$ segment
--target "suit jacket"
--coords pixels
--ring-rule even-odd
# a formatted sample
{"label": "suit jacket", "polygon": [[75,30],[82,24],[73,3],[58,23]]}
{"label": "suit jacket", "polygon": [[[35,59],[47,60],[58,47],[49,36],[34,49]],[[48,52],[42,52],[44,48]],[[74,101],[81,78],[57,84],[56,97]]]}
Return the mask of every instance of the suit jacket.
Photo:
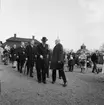
{"label": "suit jacket", "polygon": [[27,63],[27,65],[32,66],[34,66],[34,63],[36,59],[36,47],[34,45],[33,47],[30,45],[29,44],[26,48],[26,58],[28,58]]}
{"label": "suit jacket", "polygon": [[24,47],[19,47],[17,53],[18,59],[19,61],[27,59],[26,58],[26,48]]}
{"label": "suit jacket", "polygon": [[16,60],[17,56],[16,58],[17,54],[17,48],[11,48],[10,51],[11,59],[12,61],[16,61]]}
{"label": "suit jacket", "polygon": [[[61,68],[59,69],[63,68],[64,60],[64,55],[62,43],[61,45],[60,43],[56,45],[53,50],[52,58],[50,68],[53,69],[58,69]],[[58,61],[62,62],[59,64]],[[59,68],[59,66],[60,66],[60,67]]]}
{"label": "suit jacket", "polygon": [[[45,48],[42,44],[41,42],[38,46],[37,44],[37,63],[38,67],[42,62],[45,66],[46,68],[48,65],[48,57],[49,51],[48,46],[49,45],[45,44]],[[40,55],[44,56],[43,57],[43,59],[40,58]]]}
{"label": "suit jacket", "polygon": [[95,52],[94,54],[92,54],[91,58],[92,62],[96,62],[97,64],[98,59],[98,57]]}

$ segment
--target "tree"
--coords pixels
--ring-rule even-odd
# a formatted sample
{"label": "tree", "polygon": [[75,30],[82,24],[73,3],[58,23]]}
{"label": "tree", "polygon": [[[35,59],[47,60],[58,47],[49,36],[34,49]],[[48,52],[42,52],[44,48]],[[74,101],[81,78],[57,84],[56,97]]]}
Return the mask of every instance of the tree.
{"label": "tree", "polygon": [[99,50],[102,52],[104,52],[104,43],[100,46]]}

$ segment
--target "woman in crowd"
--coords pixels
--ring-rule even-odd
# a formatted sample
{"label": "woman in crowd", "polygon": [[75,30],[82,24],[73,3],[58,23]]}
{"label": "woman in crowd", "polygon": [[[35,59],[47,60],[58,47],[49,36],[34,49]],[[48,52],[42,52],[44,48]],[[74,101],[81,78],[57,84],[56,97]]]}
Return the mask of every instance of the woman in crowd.
{"label": "woman in crowd", "polygon": [[86,52],[82,52],[80,56],[79,57],[81,70],[81,73],[85,71],[86,67],[86,63],[87,57],[85,53]]}
{"label": "woman in crowd", "polygon": [[10,55],[12,64],[12,68],[16,68],[16,45],[14,44],[10,51]]}

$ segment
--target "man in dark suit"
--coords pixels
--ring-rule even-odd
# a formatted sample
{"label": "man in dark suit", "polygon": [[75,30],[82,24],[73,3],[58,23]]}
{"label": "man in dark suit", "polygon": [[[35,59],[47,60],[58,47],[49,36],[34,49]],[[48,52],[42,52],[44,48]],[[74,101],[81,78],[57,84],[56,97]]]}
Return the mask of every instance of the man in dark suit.
{"label": "man in dark suit", "polygon": [[68,55],[68,61],[69,71],[72,72],[73,72],[75,62],[74,59],[74,54],[72,50]]}
{"label": "man in dark suit", "polygon": [[42,43],[40,43],[37,47],[37,59],[36,64],[37,74],[37,78],[39,83],[44,82],[42,83],[46,84],[46,76],[48,65],[48,52],[49,54],[48,45],[46,43],[47,39],[48,38],[44,37],[41,39]]}
{"label": "man in dark suit", "polygon": [[58,38],[55,42],[56,46],[54,47],[52,57],[50,69],[52,69],[52,83],[55,83],[56,79],[56,70],[59,70],[60,71],[60,75],[62,78],[64,82],[64,86],[63,84],[64,87],[67,86],[67,82],[64,70],[64,55],[63,48],[62,44],[61,44],[59,39]]}
{"label": "man in dark suit", "polygon": [[96,52],[92,54],[91,59],[93,63],[93,66],[92,73],[97,72],[97,64],[98,60],[97,51]]}
{"label": "man in dark suit", "polygon": [[23,42],[21,42],[21,46],[18,48],[17,55],[17,60],[18,58],[17,62],[18,60],[17,65],[18,69],[21,74],[22,72],[22,71],[26,58],[26,52],[25,43]]}
{"label": "man in dark suit", "polygon": [[34,64],[36,60],[36,46],[34,46],[34,40],[32,40],[28,46],[26,48],[26,57],[27,65],[26,63],[27,67],[27,76],[30,72],[30,77],[33,77],[33,70]]}

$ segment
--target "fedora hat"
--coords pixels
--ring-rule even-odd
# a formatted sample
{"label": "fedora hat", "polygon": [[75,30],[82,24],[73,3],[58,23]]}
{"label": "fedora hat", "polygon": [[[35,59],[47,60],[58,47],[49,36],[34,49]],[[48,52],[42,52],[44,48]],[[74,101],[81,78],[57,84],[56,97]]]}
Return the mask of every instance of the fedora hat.
{"label": "fedora hat", "polygon": [[42,37],[41,41],[45,41],[45,43],[48,39],[46,37]]}

